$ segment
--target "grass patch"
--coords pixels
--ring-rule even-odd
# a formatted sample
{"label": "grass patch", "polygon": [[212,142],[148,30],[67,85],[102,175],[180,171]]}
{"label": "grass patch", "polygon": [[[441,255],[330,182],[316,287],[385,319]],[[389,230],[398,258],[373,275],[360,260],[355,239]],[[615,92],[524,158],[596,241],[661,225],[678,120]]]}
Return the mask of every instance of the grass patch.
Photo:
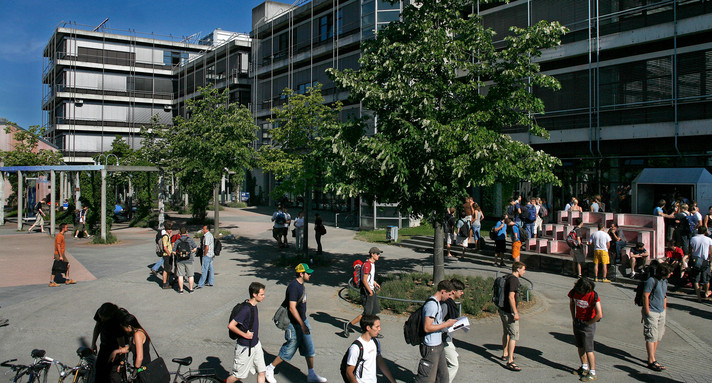
{"label": "grass patch", "polygon": [[[423,235],[424,236],[430,236],[434,235],[434,228],[429,223],[425,223],[416,227],[410,227],[399,229],[398,236],[398,240],[396,243],[409,239],[413,236]],[[365,230],[357,232],[355,238],[362,241],[377,243],[382,243],[386,244],[389,243],[386,239],[386,229],[380,229],[378,230]]]}
{"label": "grass patch", "polygon": [[118,238],[109,232],[107,234],[106,240],[103,240],[100,235],[95,235],[92,239],[91,243],[94,244],[110,244],[119,243]]}
{"label": "grass patch", "polygon": [[230,202],[226,204],[227,207],[234,208],[245,208],[247,207],[247,203],[234,201],[235,202]]}
{"label": "grass patch", "polygon": [[141,216],[140,217],[137,213],[134,217],[129,223],[129,227],[154,228],[158,226],[158,212],[151,212],[150,214]]}
{"label": "grass patch", "polygon": [[[378,296],[424,301],[433,294],[435,289],[432,285],[432,274],[426,273],[399,273],[395,274],[387,274],[381,284],[381,289],[378,293]],[[497,307],[491,302],[494,277],[483,278],[479,276],[464,276],[455,274],[446,276],[446,279],[456,278],[464,282],[466,286],[464,295],[461,300],[463,314],[476,318],[491,316],[497,313]],[[396,301],[385,299],[380,299],[381,308],[399,314],[412,312],[418,308],[420,304]],[[353,303],[361,304],[359,292],[348,288],[347,298]],[[520,290],[520,299],[525,299],[528,287],[523,284]],[[520,302],[520,310],[532,304],[532,302]]]}

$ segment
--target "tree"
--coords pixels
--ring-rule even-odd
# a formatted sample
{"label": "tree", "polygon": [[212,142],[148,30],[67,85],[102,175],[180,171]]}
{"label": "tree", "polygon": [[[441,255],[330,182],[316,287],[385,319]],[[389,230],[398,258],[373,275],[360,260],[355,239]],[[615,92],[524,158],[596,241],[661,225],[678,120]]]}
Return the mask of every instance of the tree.
{"label": "tree", "polygon": [[342,139],[343,132],[332,137],[333,146],[346,163],[345,181],[333,186],[341,192],[351,194],[361,193],[365,198],[398,203],[399,209],[406,214],[426,217],[435,226],[434,259],[434,279],[437,284],[444,276],[442,218],[447,207],[461,204],[469,186],[489,185],[502,180],[527,179],[533,182],[558,182],[552,170],[561,161],[513,139],[502,130],[511,127],[526,127],[532,135],[548,137],[548,133],[538,125],[532,115],[544,111],[544,105],[531,91],[532,87],[558,88],[560,84],[553,78],[539,72],[539,65],[530,60],[542,54],[540,50],[557,46],[566,29],[556,22],[540,22],[529,28],[511,27],[503,48],[497,50],[493,44],[494,31],[485,28],[477,15],[462,16],[461,11],[471,9],[471,0],[420,0],[417,7],[410,5],[403,10],[402,21],[393,22],[378,32],[377,38],[363,43],[359,70],[328,70],[336,84],[349,90],[352,98],[377,114],[376,134],[355,140]]}
{"label": "tree", "polygon": [[[328,142],[323,137],[332,137],[337,130],[339,112],[341,111],[341,103],[337,102],[332,106],[326,105],[321,93],[321,83],[313,87],[308,87],[306,94],[298,94],[290,89],[285,89],[283,95],[287,101],[284,106],[272,110],[274,118],[269,121],[274,125],[271,131],[272,144],[260,147],[258,161],[263,170],[273,173],[280,183],[273,191],[274,197],[281,197],[284,193],[305,194],[305,221],[308,221],[310,200],[312,187],[321,179],[325,177],[325,169],[323,165],[332,154]],[[305,226],[304,238],[308,238],[307,226]],[[308,247],[305,240],[305,252]]]}

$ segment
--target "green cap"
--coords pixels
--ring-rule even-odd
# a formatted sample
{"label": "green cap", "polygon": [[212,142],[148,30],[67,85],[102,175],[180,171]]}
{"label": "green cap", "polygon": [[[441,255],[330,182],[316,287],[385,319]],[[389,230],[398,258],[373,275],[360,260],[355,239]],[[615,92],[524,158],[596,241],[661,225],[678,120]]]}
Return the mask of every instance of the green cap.
{"label": "green cap", "polygon": [[297,273],[305,272],[309,274],[313,273],[314,270],[309,268],[308,264],[304,263],[301,263],[297,265],[295,269]]}

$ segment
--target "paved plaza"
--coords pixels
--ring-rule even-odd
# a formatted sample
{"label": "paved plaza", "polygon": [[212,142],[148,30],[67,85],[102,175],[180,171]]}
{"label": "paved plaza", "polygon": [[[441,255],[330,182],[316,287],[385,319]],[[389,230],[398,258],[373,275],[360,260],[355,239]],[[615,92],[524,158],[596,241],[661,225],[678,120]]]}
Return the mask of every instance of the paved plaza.
{"label": "paved plaza", "polygon": [[[225,378],[232,365],[234,342],[227,337],[227,319],[234,304],[247,298],[247,285],[256,280],[266,284],[266,299],[259,305],[261,325],[260,336],[268,363],[276,356],[285,334],[270,323],[272,315],[284,298],[286,284],[294,278],[293,268],[279,268],[272,265],[280,256],[271,234],[270,211],[266,209],[226,209],[220,213],[221,225],[237,236],[236,241],[224,241],[222,254],[215,261],[215,286],[180,295],[174,290],[161,290],[159,281],[150,274],[148,267],[156,261],[153,229],[121,228],[112,231],[122,242],[111,246],[90,245],[86,239],[75,240],[67,232],[67,244],[72,276],[78,284],[48,288],[53,240],[48,234],[17,232],[15,224],[7,224],[0,231],[0,316],[10,320],[10,326],[0,327],[0,360],[17,358],[20,363],[29,361],[32,348],[44,348],[49,356],[70,363],[77,362],[76,347],[91,343],[94,311],[104,302],[111,301],[125,308],[137,317],[172,370],[176,367],[169,359],[192,355],[194,368],[206,367],[215,369],[220,377]],[[597,290],[602,300],[603,318],[598,325],[596,337],[596,368],[600,381],[712,382],[712,335],[710,303],[697,303],[692,295],[670,292],[667,331],[657,353],[658,360],[668,369],[660,374],[647,369],[640,311],[633,303],[633,285],[597,283]],[[501,353],[501,324],[498,317],[475,320],[469,333],[458,333],[455,342],[460,354],[460,369],[455,382],[506,382],[577,381],[572,372],[579,364],[572,333],[567,294],[575,282],[573,278],[530,269],[525,276],[533,282],[537,305],[521,314],[521,338],[514,353],[522,372],[509,372],[498,358]],[[342,336],[343,322],[357,316],[361,309],[340,299],[353,259],[365,257],[370,244],[353,239],[355,231],[333,228],[327,223],[328,234],[323,237],[325,253],[335,261],[330,267],[317,267],[307,287],[308,312],[316,348],[316,372],[334,382],[340,382],[338,366],[345,351],[357,335],[352,334],[348,340]],[[399,382],[412,382],[419,357],[417,348],[405,345],[402,328],[406,317],[382,313],[383,354]],[[378,263],[378,273],[429,270],[432,264],[429,254],[395,246],[383,246],[384,256]],[[487,262],[471,259],[446,259],[446,273],[491,276],[498,270]],[[297,355],[291,362],[279,365],[275,376],[278,382],[306,382],[305,360]],[[315,246],[312,234],[310,245]]]}

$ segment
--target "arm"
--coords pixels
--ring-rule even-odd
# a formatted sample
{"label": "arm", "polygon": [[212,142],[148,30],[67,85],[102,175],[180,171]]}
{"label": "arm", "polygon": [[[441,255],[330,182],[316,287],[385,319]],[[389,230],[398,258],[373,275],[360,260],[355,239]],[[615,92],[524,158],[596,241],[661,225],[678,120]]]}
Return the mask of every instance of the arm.
{"label": "arm", "polygon": [[169,236],[162,236],[163,245],[163,249],[165,254],[171,254],[171,252],[169,249],[170,238],[167,237]]}
{"label": "arm", "polygon": [[514,317],[515,320],[519,320],[519,316],[518,311],[516,305],[516,301],[515,294],[517,294],[513,291],[509,293],[509,297],[508,297],[511,309],[512,309]]}
{"label": "arm", "polygon": [[[389,381],[391,383],[396,383],[396,382],[391,373],[385,361],[381,355],[378,355],[376,361],[377,361],[377,365],[380,370],[383,374]],[[347,370],[348,372],[348,367]]]}
{"label": "arm", "polygon": [[296,307],[297,303],[296,301],[289,301],[289,311],[299,324],[302,330],[305,334],[309,334],[308,328],[306,326],[299,314]]}
{"label": "arm", "polygon": [[243,338],[251,340],[253,337],[253,332],[249,331],[245,332],[241,331],[237,325],[239,324],[233,319],[234,320],[231,320],[227,327],[231,331]]}
{"label": "arm", "polygon": [[137,368],[142,366],[143,357],[143,345],[146,340],[146,338],[142,331],[136,331],[134,334],[135,354],[136,352],[134,366]]}
{"label": "arm", "polygon": [[[368,274],[366,273],[362,273],[363,275],[362,279],[361,284],[366,290],[369,296],[373,296],[374,294],[368,283]],[[375,285],[375,280],[374,282],[374,287]]]}
{"label": "arm", "polygon": [[457,321],[456,319],[450,319],[442,323],[437,325],[433,324],[434,318],[427,316],[424,319],[424,329],[426,333],[431,333],[440,331],[443,329],[453,326]]}
{"label": "arm", "polygon": [[347,365],[346,368],[346,375],[349,383],[358,383],[358,382],[354,374],[355,368],[356,366]]}
{"label": "arm", "polygon": [[95,354],[97,351],[97,347],[96,342],[99,336],[100,331],[99,330],[99,322],[96,322],[93,332],[92,336],[91,347],[92,350]]}
{"label": "arm", "polygon": [[573,299],[574,298],[570,298],[570,305],[569,303],[570,312],[572,319],[575,319],[575,303]]}
{"label": "arm", "polygon": [[602,310],[601,302],[599,301],[600,302],[596,302],[595,307],[596,316],[591,320],[587,322],[587,325],[590,325],[595,323],[599,321],[603,317]]}
{"label": "arm", "polygon": [[650,311],[649,302],[650,292],[644,292],[643,295],[643,312],[646,316],[650,315]]}

